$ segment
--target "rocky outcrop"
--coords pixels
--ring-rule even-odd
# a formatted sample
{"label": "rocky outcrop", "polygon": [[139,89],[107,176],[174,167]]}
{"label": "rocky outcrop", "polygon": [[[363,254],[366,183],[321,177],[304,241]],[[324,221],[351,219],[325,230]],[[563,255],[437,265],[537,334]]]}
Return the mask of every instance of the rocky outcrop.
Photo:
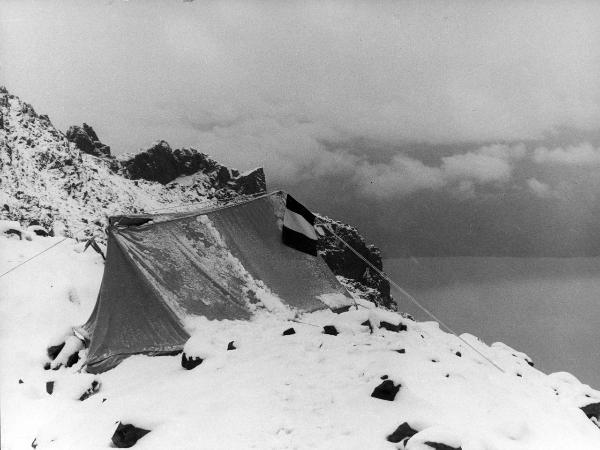
{"label": "rocky outcrop", "polygon": [[[318,247],[319,254],[323,257],[330,268],[346,286],[351,292],[355,292],[380,306],[396,311],[397,307],[390,293],[390,285],[370,268],[365,262],[361,260],[347,247],[343,243],[330,233],[325,231],[324,235],[319,236]],[[364,239],[355,228],[321,215],[320,219],[332,227],[333,231],[357,251],[362,256],[379,270],[383,268],[380,249],[373,245],[367,245]]]}
{"label": "rocky outcrop", "polygon": [[[264,172],[261,167],[242,174],[235,169],[230,169],[220,164],[205,154],[193,148],[172,149],[166,141],[161,140],[146,150],[133,155],[127,155],[119,159],[126,176],[132,179],[142,179],[167,184],[174,181],[179,177],[192,175],[201,172],[207,175],[211,185],[216,190],[229,190],[239,194],[253,194],[267,191]],[[218,197],[226,197],[222,191]]]}
{"label": "rocky outcrop", "polygon": [[74,143],[82,152],[99,157],[110,157],[111,155],[109,146],[102,143],[99,139],[93,128],[85,123],[81,126],[71,126],[66,133],[66,136],[69,141]]}
{"label": "rocky outcrop", "polygon": [[161,140],[157,142],[151,147],[132,156],[128,156],[121,158],[121,162],[129,178],[134,179],[143,179],[158,182],[162,184],[167,184],[182,175],[190,175],[200,170],[206,169],[206,162],[201,156],[186,152],[185,150],[178,150],[176,154],[166,141]]}

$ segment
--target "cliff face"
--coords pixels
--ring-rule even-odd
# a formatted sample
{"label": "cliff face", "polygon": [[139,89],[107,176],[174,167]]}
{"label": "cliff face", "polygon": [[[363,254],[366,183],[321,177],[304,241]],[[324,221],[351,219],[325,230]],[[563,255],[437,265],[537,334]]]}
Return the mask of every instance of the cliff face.
{"label": "cliff face", "polygon": [[[357,257],[354,253],[332,234],[325,231],[324,235],[319,236],[318,247],[319,254],[323,257],[331,269],[351,292],[358,293],[364,298],[386,308],[396,310],[397,306],[390,293],[390,284],[373,271],[368,265]],[[377,268],[383,270],[382,258],[380,249],[373,245],[368,245],[365,240],[354,227],[321,215],[320,219],[324,221],[332,228],[334,232],[355,249],[367,260]]]}
{"label": "cliff face", "polygon": [[[266,191],[265,173],[261,167],[243,173],[226,167],[194,148],[172,149],[166,141],[159,141],[146,150],[137,153],[113,157],[109,146],[101,142],[93,128],[87,124],[70,127],[66,134],[56,129],[47,116],[37,114],[32,106],[0,87],[0,219],[16,220],[25,225],[37,224],[52,234],[57,225],[66,235],[83,239],[93,236],[103,237],[108,215],[148,212],[176,206],[183,208],[187,205],[197,207],[217,205],[219,201]],[[365,296],[380,305],[394,308],[388,284],[370,271],[366,265],[333,237],[321,237],[319,251],[331,269],[350,290]],[[340,235],[378,268],[382,267],[380,251],[375,247],[367,245],[356,229],[337,221],[326,219]]]}

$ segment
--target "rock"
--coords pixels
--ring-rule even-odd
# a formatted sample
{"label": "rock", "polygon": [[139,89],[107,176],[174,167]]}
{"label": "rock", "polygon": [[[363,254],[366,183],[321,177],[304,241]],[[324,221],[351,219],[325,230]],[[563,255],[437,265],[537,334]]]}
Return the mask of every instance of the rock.
{"label": "rock", "polygon": [[[167,141],[161,140],[146,150],[122,159],[122,164],[130,179],[143,179],[166,184],[181,176],[193,174],[200,171],[205,173],[214,172],[219,173],[225,184],[231,177],[228,170],[204,154],[192,148],[187,148],[172,150]],[[219,175],[215,175],[215,184],[217,179]]]}
{"label": "rock", "polygon": [[189,358],[183,351],[181,362],[181,366],[187,370],[189,370],[193,369],[198,366],[203,362],[203,358],[191,356]]}
{"label": "rock", "polygon": [[[390,284],[377,274],[363,261],[327,230],[319,236],[317,248],[320,254],[324,259],[333,273],[350,281],[346,287],[378,305],[389,309],[396,310],[397,306],[390,294]],[[351,246],[368,261],[381,271],[383,269],[381,253],[375,245],[367,245],[364,239],[355,228],[324,216],[319,216],[319,218],[333,228],[333,231]]]}
{"label": "rock", "polygon": [[129,448],[135,445],[137,441],[150,432],[150,430],[146,430],[135,426],[130,424],[122,424],[120,421],[111,439],[114,445],[118,448]]}
{"label": "rock", "polygon": [[401,354],[405,354],[406,352],[407,351],[403,348],[401,349],[396,350],[394,351]]}
{"label": "rock", "polygon": [[460,447],[452,447],[443,443],[439,443],[430,441],[426,441],[425,444],[426,445],[436,450],[462,450],[462,448]]}
{"label": "rock", "polygon": [[228,344],[227,349],[228,351],[235,350],[238,348],[235,345],[235,341],[230,341]]}
{"label": "rock", "polygon": [[48,347],[47,350],[47,354],[50,359],[53,360],[58,356],[64,347],[66,342],[62,342],[61,344],[53,346]]}
{"label": "rock", "polygon": [[263,168],[257,168],[244,173],[236,177],[233,181],[235,186],[235,190],[241,194],[251,195],[252,194],[256,194],[267,191],[265,174]]}
{"label": "rock", "polygon": [[362,326],[367,326],[369,329],[371,334],[372,332],[373,334],[373,327],[369,319],[361,323]]}
{"label": "rock", "polygon": [[23,384],[24,383],[22,379],[19,379],[18,382],[19,384]]}
{"label": "rock", "polygon": [[27,231],[32,233],[38,236],[40,236],[44,237],[49,235],[49,233],[46,229],[39,225],[30,225],[27,229]]}
{"label": "rock", "polygon": [[54,385],[54,381],[47,381],[46,384],[46,392],[51,395],[53,393]]}
{"label": "rock", "polygon": [[330,325],[327,325],[323,327],[323,333],[326,334],[336,336],[339,334],[337,330],[334,326]]}
{"label": "rock", "polygon": [[20,230],[14,229],[6,229],[4,232],[4,234],[11,236],[16,236],[20,239],[18,240],[22,240],[22,233]]}
{"label": "rock", "polygon": [[594,417],[595,418],[599,420],[600,420],[600,402],[596,403],[594,403],[581,407],[581,409],[586,415],[590,419]]}
{"label": "rock", "polygon": [[80,359],[79,354],[79,352],[74,352],[76,353],[71,354],[68,359],[66,363],[66,367],[69,368],[76,364],[79,360]]}
{"label": "rock", "polygon": [[403,440],[408,439],[417,433],[418,431],[413,429],[406,421],[396,428],[396,430],[391,434],[386,437],[389,442],[396,443],[402,442]]}
{"label": "rock", "polygon": [[408,327],[401,322],[395,325],[385,321],[381,321],[380,324],[380,328],[383,328],[389,331],[395,332],[406,331]]}
{"label": "rock", "polygon": [[96,133],[91,126],[90,126],[85,123],[83,123],[82,128],[83,130],[92,141],[99,141],[99,139]]}
{"label": "rock", "polygon": [[231,172],[227,167],[223,166],[219,166],[217,170],[216,171],[216,186],[220,187],[223,186],[227,185],[227,184],[231,179],[232,181],[232,176]]}
{"label": "rock", "polygon": [[84,123],[82,127],[78,126],[70,126],[66,133],[66,136],[69,141],[74,143],[82,152],[99,157],[110,157],[110,147],[100,142],[98,136],[91,126]]}
{"label": "rock", "polygon": [[98,392],[99,392],[100,388],[101,385],[99,381],[95,380],[93,380],[90,386],[79,398],[80,402],[85,400]]}
{"label": "rock", "polygon": [[461,357],[462,355],[460,351],[457,351],[455,354],[456,356]]}
{"label": "rock", "polygon": [[395,385],[393,381],[388,378],[375,388],[371,395],[371,397],[389,401],[393,401],[401,386],[401,384]]}
{"label": "rock", "polygon": [[288,328],[290,329],[286,329],[282,334],[283,336],[292,335],[296,333],[294,329],[295,328]]}

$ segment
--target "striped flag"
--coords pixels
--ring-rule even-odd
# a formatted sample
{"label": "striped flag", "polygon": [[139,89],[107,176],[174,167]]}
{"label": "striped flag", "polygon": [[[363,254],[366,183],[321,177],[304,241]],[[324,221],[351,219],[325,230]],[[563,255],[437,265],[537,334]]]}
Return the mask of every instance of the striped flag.
{"label": "striped flag", "polygon": [[284,244],[298,250],[317,257],[317,235],[314,226],[316,216],[305,207],[288,194],[286,201],[286,208],[283,221],[282,238]]}

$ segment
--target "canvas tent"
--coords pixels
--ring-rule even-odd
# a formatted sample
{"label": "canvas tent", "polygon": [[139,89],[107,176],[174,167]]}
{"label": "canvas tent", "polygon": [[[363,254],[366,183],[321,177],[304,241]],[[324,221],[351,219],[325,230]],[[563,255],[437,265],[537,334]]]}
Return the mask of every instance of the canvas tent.
{"label": "canvas tent", "polygon": [[212,319],[249,319],[257,309],[287,306],[301,312],[349,306],[352,299],[321,258],[308,255],[284,245],[281,236],[286,194],[277,192],[240,204],[190,213],[125,216],[111,217],[108,232],[107,257],[101,286],[95,307],[87,323],[74,331],[85,338],[88,349],[86,367],[88,372],[97,373],[110,369],[132,354],[167,354],[180,351],[189,336],[185,328],[186,318],[199,315]]}

